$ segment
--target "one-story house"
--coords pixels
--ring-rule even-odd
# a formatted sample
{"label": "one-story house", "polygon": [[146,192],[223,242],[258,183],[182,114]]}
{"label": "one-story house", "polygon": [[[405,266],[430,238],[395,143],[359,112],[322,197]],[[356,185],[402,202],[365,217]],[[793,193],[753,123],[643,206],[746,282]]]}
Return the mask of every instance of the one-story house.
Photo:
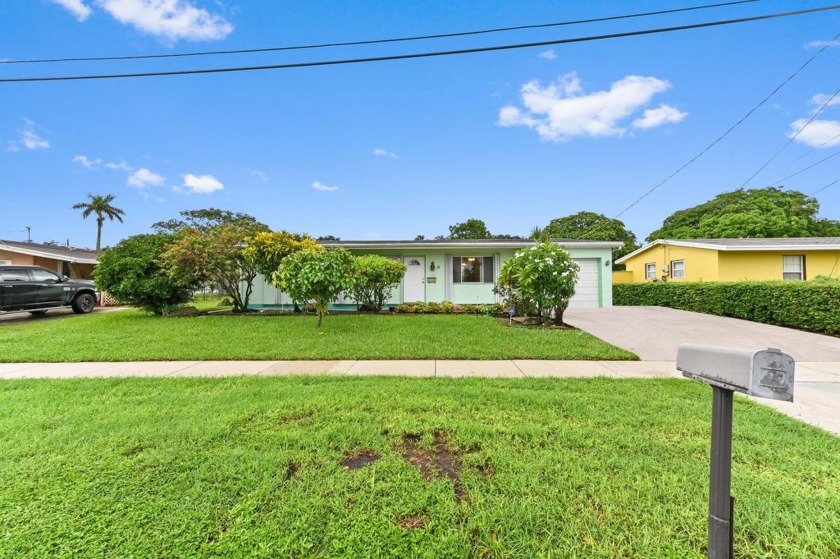
{"label": "one-story house", "polygon": [[[490,239],[486,240],[350,241],[321,242],[325,248],[342,247],[355,255],[376,254],[397,260],[405,264],[408,270],[388,302],[391,306],[407,302],[437,302],[448,301],[458,304],[481,304],[501,302],[500,298],[492,291],[502,265],[518,250],[536,245],[536,241],[521,239]],[[612,305],[611,267],[613,250],[621,248],[622,242],[570,240],[552,240],[567,250],[581,268],[575,294],[570,303],[570,307],[608,307]],[[249,304],[254,309],[288,308],[293,304],[289,297],[258,277]],[[331,307],[337,309],[355,309],[354,302],[344,297],[340,297]]]}
{"label": "one-story house", "polygon": [[68,246],[38,244],[31,242],[0,240],[0,265],[37,265],[47,268],[65,276],[83,279],[92,279],[93,269],[98,261],[99,253],[93,250],[76,248]]}
{"label": "one-story house", "polygon": [[723,282],[745,280],[806,280],[819,276],[840,277],[840,237],[807,237],[801,238],[688,239],[663,239],[657,240],[617,260],[616,264],[625,264],[626,272],[614,272],[613,283],[642,283],[648,281],[718,281]]}

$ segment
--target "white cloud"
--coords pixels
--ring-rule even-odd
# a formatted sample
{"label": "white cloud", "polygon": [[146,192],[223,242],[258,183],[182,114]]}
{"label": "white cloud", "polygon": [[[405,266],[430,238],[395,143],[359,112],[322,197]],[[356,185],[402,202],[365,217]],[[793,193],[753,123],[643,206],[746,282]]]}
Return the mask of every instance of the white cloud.
{"label": "white cloud", "polygon": [[548,60],[553,60],[557,58],[557,54],[556,53],[553,49],[550,49],[539,53],[538,57]]}
{"label": "white cloud", "polygon": [[233,25],[222,17],[195,6],[188,0],[96,0],[96,4],[121,23],[130,25],[145,33],[161,37],[173,42],[182,39],[194,41],[209,41],[223,39],[233,31]]}
{"label": "white cloud", "polygon": [[217,179],[211,175],[201,175],[188,174],[183,175],[184,181],[183,185],[178,189],[179,191],[184,189],[188,191],[188,193],[207,194],[220,190],[224,188],[223,184]]}
{"label": "white cloud", "polygon": [[840,46],[840,41],[835,40],[831,41],[819,40],[821,41],[813,41],[806,44],[806,48],[822,48],[827,46],[830,47],[836,47]]}
{"label": "white cloud", "polygon": [[812,97],[811,102],[812,104],[816,105],[815,111],[820,109],[824,104],[826,109],[827,108],[837,105],[840,105],[840,95],[832,97],[831,95],[823,94],[817,94]]}
{"label": "white cloud", "polygon": [[87,19],[91,13],[91,8],[86,5],[80,0],[53,0],[51,1],[63,7],[73,15],[80,22],[81,22]]}
{"label": "white cloud", "polygon": [[520,88],[523,110],[511,105],[501,108],[497,122],[499,126],[508,127],[520,125],[535,129],[542,139],[556,141],[566,140],[573,137],[588,136],[594,137],[623,135],[627,130],[620,123],[640,108],[649,103],[653,96],[670,88],[670,82],[652,77],[629,75],[613,83],[609,90],[584,93],[577,72],[570,72],[544,87],[536,79],[525,84]]}
{"label": "white cloud", "polygon": [[50,146],[49,142],[40,137],[34,132],[30,130],[22,130],[20,143],[26,148],[32,150],[48,149]]}
{"label": "white cloud", "polygon": [[127,182],[128,185],[138,188],[145,188],[151,186],[160,186],[165,184],[166,180],[164,177],[153,172],[146,168],[140,168],[128,177]]}
{"label": "white cloud", "polygon": [[318,181],[316,181],[311,184],[312,188],[319,191],[333,192],[339,190],[339,187],[335,186],[329,186],[325,185]]}
{"label": "white cloud", "polygon": [[398,157],[395,153],[379,148],[374,148],[373,153],[376,158],[383,158],[398,159]]}
{"label": "white cloud", "polygon": [[72,162],[77,163],[82,166],[86,168],[91,170],[100,166],[102,162],[102,160],[98,158],[93,160],[84,155],[76,155],[72,158]]}
{"label": "white cloud", "polygon": [[679,123],[689,114],[667,105],[663,104],[658,108],[645,110],[642,117],[633,121],[633,127],[643,129],[648,129],[671,123]]}
{"label": "white cloud", "polygon": [[805,118],[794,121],[790,125],[791,130],[787,133],[787,137],[792,138],[795,134],[801,130],[795,141],[802,143],[815,148],[819,147],[828,148],[840,145],[840,121],[830,120],[813,120],[803,129],[808,122]]}
{"label": "white cloud", "polygon": [[117,163],[111,162],[105,163],[105,167],[111,170],[133,171],[135,169],[122,159],[121,161]]}
{"label": "white cloud", "polygon": [[252,170],[251,172],[250,170],[250,175],[258,179],[263,182],[269,182],[270,180],[269,176],[265,173],[259,170]]}

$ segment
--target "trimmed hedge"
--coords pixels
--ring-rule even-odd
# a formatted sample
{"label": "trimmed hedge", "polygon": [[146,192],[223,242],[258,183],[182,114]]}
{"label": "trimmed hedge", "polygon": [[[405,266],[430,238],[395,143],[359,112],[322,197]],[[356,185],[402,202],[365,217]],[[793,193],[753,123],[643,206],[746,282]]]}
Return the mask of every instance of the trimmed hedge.
{"label": "trimmed hedge", "polygon": [[618,284],[613,286],[614,305],[637,306],[659,306],[722,316],[732,317],[819,333],[840,336],[840,281],[745,281],[728,283],[702,282],[655,282],[640,284]]}
{"label": "trimmed hedge", "polygon": [[449,301],[441,302],[416,302],[400,304],[395,307],[395,312],[400,313],[435,314],[479,314],[487,316],[506,316],[507,308],[502,305],[497,303],[487,304],[455,304]]}

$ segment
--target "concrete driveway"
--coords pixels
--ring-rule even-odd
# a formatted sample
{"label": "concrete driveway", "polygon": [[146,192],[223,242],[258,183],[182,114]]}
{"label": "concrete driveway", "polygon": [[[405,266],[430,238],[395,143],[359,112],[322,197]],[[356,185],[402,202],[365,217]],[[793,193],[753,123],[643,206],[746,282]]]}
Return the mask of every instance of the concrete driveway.
{"label": "concrete driveway", "polygon": [[568,309],[564,315],[565,322],[590,333],[612,344],[634,352],[644,361],[676,361],[677,348],[682,342],[756,349],[777,348],[790,355],[798,362],[840,362],[840,338],[742,320],[659,307],[616,306],[608,308],[582,309]]}
{"label": "concrete driveway", "polygon": [[658,307],[612,307],[600,309],[569,309],[564,316],[565,321],[610,343],[634,352],[644,361],[666,368],[669,361],[674,373],[678,345],[682,343],[694,343],[751,349],[778,348],[796,360],[794,394],[794,403],[763,399],[755,399],[761,403],[770,406],[790,416],[840,435],[840,338],[810,333],[747,321]]}

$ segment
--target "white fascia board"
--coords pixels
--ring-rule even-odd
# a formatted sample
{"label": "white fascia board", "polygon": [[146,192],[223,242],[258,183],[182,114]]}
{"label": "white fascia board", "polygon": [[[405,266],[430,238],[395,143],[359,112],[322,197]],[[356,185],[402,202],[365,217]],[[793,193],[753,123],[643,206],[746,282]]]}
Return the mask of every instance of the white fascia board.
{"label": "white fascia board", "polygon": [[98,264],[98,259],[72,257],[65,255],[61,255],[17,247],[15,247],[4,244],[0,246],[4,251],[51,259],[72,263],[87,264]]}
{"label": "white fascia board", "polygon": [[[467,241],[428,242],[420,241],[385,241],[372,243],[363,241],[341,241],[320,243],[327,248],[338,247],[348,249],[364,249],[368,250],[385,249],[449,249],[454,248],[463,249],[468,248],[475,249],[479,248],[492,249],[508,248],[517,249],[530,247],[536,245],[534,241],[522,240],[524,241],[505,241],[479,243]],[[563,248],[592,248],[617,249],[624,245],[620,242],[604,241],[552,241]]]}

